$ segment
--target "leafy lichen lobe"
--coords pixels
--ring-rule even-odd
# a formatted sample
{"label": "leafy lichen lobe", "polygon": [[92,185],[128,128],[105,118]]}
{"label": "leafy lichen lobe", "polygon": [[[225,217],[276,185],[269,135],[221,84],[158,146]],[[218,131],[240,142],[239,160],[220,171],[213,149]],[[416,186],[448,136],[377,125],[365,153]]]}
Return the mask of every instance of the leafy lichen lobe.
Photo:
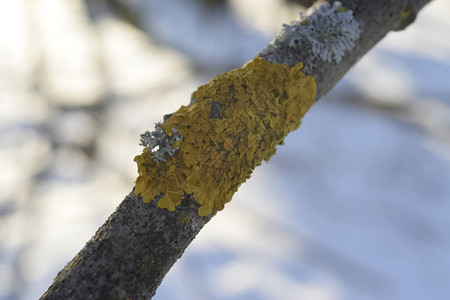
{"label": "leafy lichen lobe", "polygon": [[[277,144],[282,144],[284,137],[299,126],[304,115],[314,102],[316,91],[315,79],[302,73],[302,62],[293,67],[269,62],[257,57],[241,68],[219,75],[193,93],[193,97],[197,100],[192,106],[183,106],[161,125],[164,131],[170,136],[175,128],[183,138],[173,144],[173,148],[179,147],[179,151],[165,162],[159,162],[152,157],[152,152],[145,148],[143,153],[135,157],[138,167],[135,193],[141,195],[145,203],[156,199],[159,207],[174,211],[186,194],[191,194],[199,205],[198,214],[204,216],[223,209],[225,203],[229,202],[240,185],[248,178],[255,167],[261,164],[262,160],[267,160],[275,153]],[[213,112],[216,108],[220,108],[220,112]]]}

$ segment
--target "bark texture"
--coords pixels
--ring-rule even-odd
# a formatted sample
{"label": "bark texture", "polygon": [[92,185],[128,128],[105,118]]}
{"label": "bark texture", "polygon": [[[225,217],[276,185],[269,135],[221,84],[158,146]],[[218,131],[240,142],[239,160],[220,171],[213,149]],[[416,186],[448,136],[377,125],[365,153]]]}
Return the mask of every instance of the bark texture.
{"label": "bark texture", "polygon": [[[80,252],[57,275],[54,282],[40,299],[151,299],[165,275],[205,224],[211,219],[212,215],[201,217],[196,213],[199,206],[191,196],[186,196],[174,212],[159,208],[154,202],[144,203],[141,197],[135,195],[133,190]],[[337,81],[345,74],[354,63],[390,31],[402,29],[414,20],[416,14],[429,0],[342,0],[342,5],[353,11],[353,16],[360,26],[360,35],[351,51],[347,51],[339,62],[319,60],[308,45],[308,41],[303,37],[284,32],[258,54],[266,60],[292,66],[300,62],[304,63],[307,75],[313,75],[317,84],[317,100],[334,86]],[[289,45],[293,38],[301,40],[304,47],[299,51]],[[301,26],[301,21],[297,21],[293,26]]]}
{"label": "bark texture", "polygon": [[144,203],[141,197],[135,195],[133,190],[123,201],[116,210],[85,246],[65,268],[59,272],[52,285],[40,299],[151,299],[165,275],[204,225],[210,220],[211,216],[205,217],[199,217],[197,213],[198,204],[189,196],[185,198],[180,206],[173,213],[158,207],[153,203]]}

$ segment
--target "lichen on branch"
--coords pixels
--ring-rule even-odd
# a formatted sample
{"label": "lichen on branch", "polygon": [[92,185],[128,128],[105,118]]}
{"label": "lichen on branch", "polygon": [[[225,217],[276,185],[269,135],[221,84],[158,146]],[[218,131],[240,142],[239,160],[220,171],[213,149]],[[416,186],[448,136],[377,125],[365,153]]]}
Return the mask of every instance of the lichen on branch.
{"label": "lichen on branch", "polygon": [[151,132],[147,131],[143,134],[141,134],[141,141],[140,145],[146,147],[148,151],[152,152],[152,156],[155,161],[166,161],[167,157],[172,157],[179,148],[177,147],[173,147],[174,143],[178,142],[182,138],[174,127],[170,135],[162,130],[161,123],[159,122],[155,124],[155,130]]}
{"label": "lichen on branch", "polygon": [[331,62],[333,60],[339,63],[346,52],[352,49],[355,45],[355,41],[359,38],[361,31],[358,23],[353,17],[353,12],[345,7],[338,1],[332,3],[324,2],[314,7],[306,13],[300,13],[300,23],[295,23],[292,25],[283,25],[284,34],[288,33],[294,37],[289,42],[290,47],[301,50],[305,48],[305,42],[308,42],[315,57],[322,61]]}
{"label": "lichen on branch", "polygon": [[316,83],[313,77],[307,76],[301,71],[303,64],[300,63],[293,67],[269,62],[257,57],[241,68],[219,75],[193,93],[196,100],[192,106],[183,106],[161,125],[162,130],[170,137],[177,131],[182,138],[173,143],[171,147],[180,149],[172,156],[166,157],[166,161],[159,160],[152,151],[145,148],[143,153],[135,157],[138,167],[135,193],[141,195],[144,202],[156,201],[159,207],[174,211],[186,194],[191,194],[199,205],[198,214],[204,216],[223,209],[225,203],[229,202],[238,188],[250,175],[254,168],[264,160],[268,160],[276,152],[276,145],[282,144],[285,136],[300,125],[302,117],[314,102],[316,91]]}

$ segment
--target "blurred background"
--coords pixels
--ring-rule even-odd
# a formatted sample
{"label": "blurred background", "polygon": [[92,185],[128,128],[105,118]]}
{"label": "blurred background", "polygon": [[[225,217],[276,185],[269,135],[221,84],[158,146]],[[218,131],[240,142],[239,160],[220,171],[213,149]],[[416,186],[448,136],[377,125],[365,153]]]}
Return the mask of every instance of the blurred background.
{"label": "blurred background", "polygon": [[[154,299],[305,299],[314,300],[345,299],[448,299],[450,292],[450,62],[450,1],[434,0],[419,15],[415,23],[404,31],[390,34],[356,65],[333,90],[309,111],[300,129],[290,134],[270,162],[257,168],[250,180],[242,185],[232,202],[207,225],[165,278]],[[239,66],[256,55],[274,36],[283,23],[288,23],[312,1],[286,0],[132,0],[68,0],[0,1],[0,299],[11,300],[38,299],[48,287],[57,273],[85,244],[132,188],[138,171],[132,158],[141,152],[138,135],[151,128],[164,115],[189,102],[191,92],[217,74]]]}

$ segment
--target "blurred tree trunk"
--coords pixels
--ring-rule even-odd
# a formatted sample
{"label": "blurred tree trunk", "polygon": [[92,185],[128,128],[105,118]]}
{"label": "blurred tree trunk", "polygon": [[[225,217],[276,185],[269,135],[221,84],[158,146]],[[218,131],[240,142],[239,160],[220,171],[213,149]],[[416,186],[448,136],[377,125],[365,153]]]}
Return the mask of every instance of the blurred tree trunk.
{"label": "blurred tree trunk", "polygon": [[311,6],[314,2],[314,0],[285,0],[286,2],[291,3],[295,3],[307,8]]}
{"label": "blurred tree trunk", "polygon": [[[144,204],[141,197],[133,190],[86,245],[64,269],[58,273],[53,283],[40,299],[148,299],[152,297],[165,275],[205,224],[212,218],[213,214],[199,216],[198,211],[199,205],[191,194],[185,196],[174,212],[158,207],[154,200]],[[414,20],[416,14],[429,0],[385,0],[381,1],[361,0],[342,0],[342,7],[317,3],[310,10],[311,15],[304,15],[307,21],[300,20],[288,26],[264,49],[259,53],[259,57],[269,62],[292,66],[300,62],[304,64],[303,72],[314,78],[317,87],[316,100],[330,90],[352,65],[390,31],[403,29]],[[352,10],[351,23],[355,31],[351,43],[346,45],[333,45],[318,52],[316,42],[302,30],[316,22],[331,22],[330,15],[348,12]],[[328,30],[326,25],[315,24],[315,34],[326,34],[322,43],[326,43],[333,37],[320,30]],[[345,52],[342,56],[337,50],[342,46]],[[346,30],[351,30],[346,27],[342,33],[345,39]],[[331,56],[324,55],[330,50]],[[322,13],[324,18],[316,17]],[[315,9],[321,5],[322,9]]]}
{"label": "blurred tree trunk", "polygon": [[87,9],[87,13],[92,20],[95,20],[98,16],[106,13],[110,13],[116,16],[123,21],[137,28],[142,29],[142,25],[140,20],[138,17],[137,12],[133,10],[133,6],[125,1],[117,0],[85,0],[85,5]]}

